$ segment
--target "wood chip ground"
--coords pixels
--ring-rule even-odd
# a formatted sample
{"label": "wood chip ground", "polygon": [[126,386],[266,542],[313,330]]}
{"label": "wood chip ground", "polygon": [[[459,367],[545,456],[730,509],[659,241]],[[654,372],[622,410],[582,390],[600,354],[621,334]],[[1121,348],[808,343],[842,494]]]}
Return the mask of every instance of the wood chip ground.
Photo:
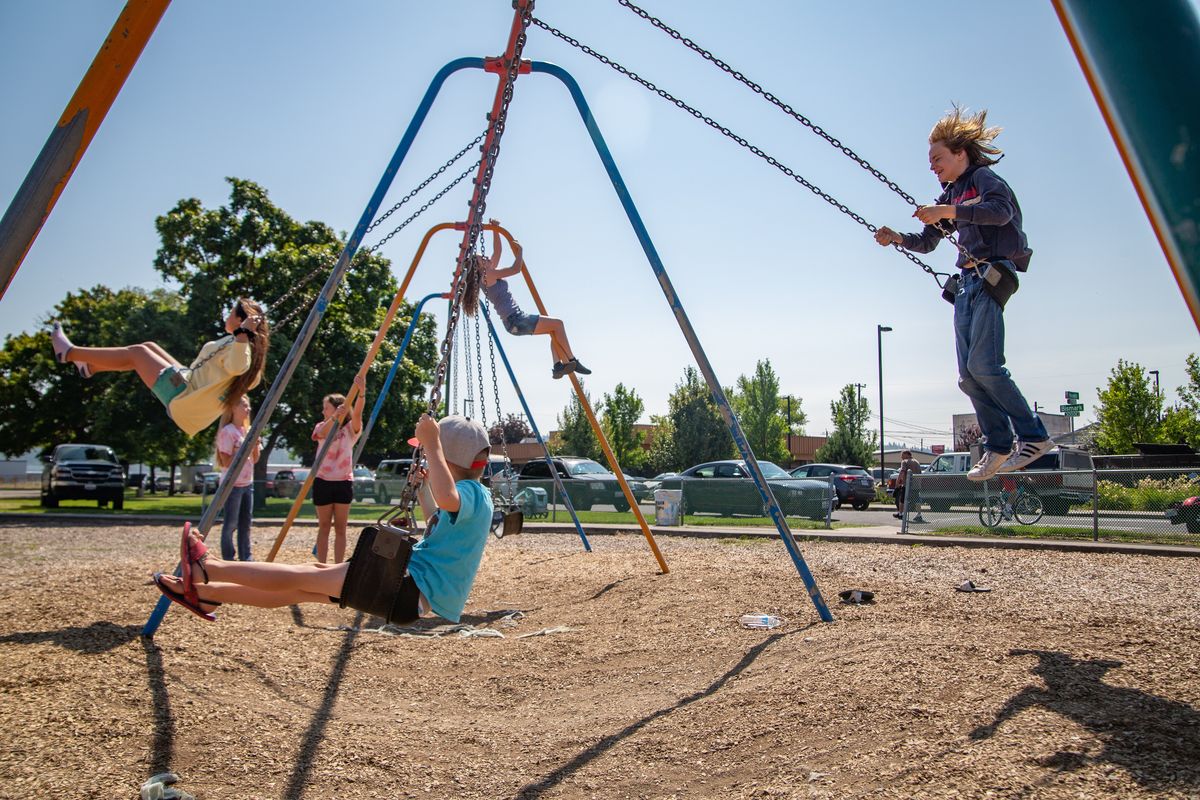
{"label": "wood chip ground", "polygon": [[[17,523],[0,526],[0,798],[134,798],[147,776],[170,769],[196,798],[619,798],[1200,797],[1200,560],[1185,558],[810,542],[802,549],[838,621],[822,625],[779,541],[660,539],[671,573],[661,576],[640,535],[598,536],[589,555],[575,536],[540,534],[490,541],[463,622],[503,632],[502,637],[402,637],[374,631],[380,622],[329,605],[275,610],[224,607],[213,624],[173,608],[152,642],[138,636],[158,596],[148,576],[174,566],[178,532],[164,527],[35,527]],[[787,624],[775,630],[744,630],[736,620],[748,611],[779,615]],[[311,529],[290,536],[281,560],[303,562],[313,541]],[[836,593],[853,587],[877,592],[873,605],[839,606]],[[275,530],[255,528],[255,550],[265,554]],[[984,595],[953,591],[966,578],[994,590]]]}

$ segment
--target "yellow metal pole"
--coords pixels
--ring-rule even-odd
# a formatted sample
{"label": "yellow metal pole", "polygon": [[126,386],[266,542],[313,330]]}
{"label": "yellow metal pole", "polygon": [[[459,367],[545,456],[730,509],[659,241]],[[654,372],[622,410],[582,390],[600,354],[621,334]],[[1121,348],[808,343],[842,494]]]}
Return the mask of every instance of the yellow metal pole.
{"label": "yellow metal pole", "polygon": [[[669,569],[662,554],[613,453],[606,437],[602,430],[575,374],[568,373],[580,403],[600,443],[606,458],[621,487],[622,491],[634,514],[663,574],[669,573]],[[540,297],[524,259],[522,259],[522,273],[539,313],[548,316],[547,310]],[[508,241],[510,248],[515,250],[513,236],[501,226],[489,224],[482,226],[486,230],[497,231]]]}
{"label": "yellow metal pole", "polygon": [[[374,361],[402,303],[416,269],[433,235],[442,230],[455,228],[455,223],[441,223],[429,229],[423,238],[406,274],[364,359],[357,374],[364,376]],[[269,563],[274,560],[296,517],[316,477],[319,463],[314,463],[290,510],[288,515],[266,559]],[[356,400],[358,386],[353,384],[345,395],[347,407]]]}
{"label": "yellow metal pole", "polygon": [[129,0],[115,23],[0,222],[0,297],[1,299],[49,215],[169,4],[170,0]]}

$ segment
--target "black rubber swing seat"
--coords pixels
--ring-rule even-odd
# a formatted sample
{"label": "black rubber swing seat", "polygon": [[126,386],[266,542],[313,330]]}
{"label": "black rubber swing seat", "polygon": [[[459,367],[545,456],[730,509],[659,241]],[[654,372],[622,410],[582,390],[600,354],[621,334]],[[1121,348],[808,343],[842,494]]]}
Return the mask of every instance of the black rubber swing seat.
{"label": "black rubber swing seat", "polygon": [[396,621],[408,622],[407,616],[397,607],[402,599],[401,589],[415,540],[406,530],[383,526],[368,526],[362,530],[350,561],[339,604],[343,608],[349,607],[384,619],[389,623]]}

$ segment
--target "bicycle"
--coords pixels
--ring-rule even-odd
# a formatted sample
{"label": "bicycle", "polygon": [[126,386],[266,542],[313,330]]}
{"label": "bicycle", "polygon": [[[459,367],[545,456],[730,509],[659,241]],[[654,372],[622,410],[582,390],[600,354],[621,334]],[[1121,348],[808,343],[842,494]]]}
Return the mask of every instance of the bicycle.
{"label": "bicycle", "polygon": [[[1000,494],[985,498],[979,509],[979,518],[984,527],[997,527],[1001,522],[1015,519],[1019,524],[1028,525],[1036,524],[1044,514],[1043,500],[1031,489],[1027,487],[1027,481],[1015,481],[1011,479],[1002,479]],[[1010,489],[1009,483],[1014,484]]]}

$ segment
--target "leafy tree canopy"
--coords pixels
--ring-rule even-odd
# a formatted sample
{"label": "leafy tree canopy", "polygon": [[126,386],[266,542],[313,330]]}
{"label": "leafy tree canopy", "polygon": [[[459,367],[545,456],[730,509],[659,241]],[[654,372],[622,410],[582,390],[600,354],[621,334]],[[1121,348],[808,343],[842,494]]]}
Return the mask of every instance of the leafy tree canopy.
{"label": "leafy tree canopy", "polygon": [[841,390],[839,398],[831,402],[831,410],[835,427],[825,444],[815,452],[814,459],[819,462],[851,464],[866,467],[874,463],[877,453],[877,439],[874,433],[867,434],[866,429],[870,416],[869,401],[857,395],[854,384],[848,384]]}

